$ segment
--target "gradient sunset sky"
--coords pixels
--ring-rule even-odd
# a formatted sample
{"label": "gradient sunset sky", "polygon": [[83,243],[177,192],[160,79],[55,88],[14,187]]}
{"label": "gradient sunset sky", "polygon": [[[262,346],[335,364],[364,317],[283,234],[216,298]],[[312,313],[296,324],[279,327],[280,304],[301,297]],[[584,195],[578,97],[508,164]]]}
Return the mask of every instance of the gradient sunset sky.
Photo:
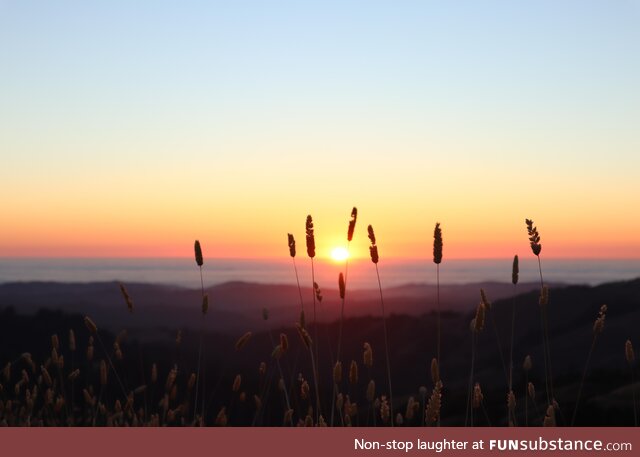
{"label": "gradient sunset sky", "polygon": [[550,257],[640,257],[640,1],[514,1],[354,1],[110,2],[0,0],[0,256],[191,256],[194,238],[200,239],[207,257],[287,257],[286,232],[294,232],[303,255],[305,215],[314,215],[319,256],[344,243],[351,206],[360,210],[353,254],[367,256],[366,224],[375,227],[382,258],[430,258],[434,222],[442,222],[446,258],[510,257],[529,254],[524,219],[533,218],[542,235],[543,255]]}

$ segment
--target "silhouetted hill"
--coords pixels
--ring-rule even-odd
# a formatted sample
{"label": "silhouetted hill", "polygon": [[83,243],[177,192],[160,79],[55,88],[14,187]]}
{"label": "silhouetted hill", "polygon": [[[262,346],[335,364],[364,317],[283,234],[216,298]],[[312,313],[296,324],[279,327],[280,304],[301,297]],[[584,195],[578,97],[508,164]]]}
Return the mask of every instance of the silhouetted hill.
{"label": "silhouetted hill", "polygon": [[[89,315],[102,326],[117,332],[126,320],[128,328],[143,328],[149,337],[154,329],[201,328],[201,290],[151,284],[127,284],[127,288],[134,301],[134,313],[130,314],[125,305],[117,282],[84,283],[19,282],[0,284],[0,308],[13,307],[19,314],[31,314],[42,308]],[[230,282],[206,289],[209,294],[211,318],[206,323],[208,330],[234,334],[246,327],[261,325],[263,308],[268,308],[271,316],[269,324],[273,326],[289,325],[298,319],[300,307],[298,287],[286,285],[269,285],[240,282]],[[417,315],[435,310],[436,286],[412,284],[383,290],[387,308],[391,313]],[[496,299],[512,296],[513,290],[511,284],[488,283],[441,286],[441,309],[458,312],[473,309],[479,299],[479,290],[482,286]],[[347,316],[379,315],[379,291],[375,290],[347,290]],[[319,322],[330,322],[339,318],[340,301],[337,289],[323,290],[324,300],[316,306]],[[312,308],[312,289],[303,287],[302,292],[308,316]],[[519,291],[537,290],[538,286],[534,283],[519,285]]]}
{"label": "silhouetted hill", "polygon": [[[124,375],[127,390],[147,382],[151,363],[157,362],[162,380],[172,366],[178,367],[178,381],[182,386],[195,369],[199,338],[199,292],[181,289],[139,285],[129,285],[137,307],[130,316],[115,283],[86,285],[37,284],[38,291],[29,291],[29,283],[0,286],[0,366],[11,360],[15,367],[14,381],[21,368],[20,354],[30,351],[38,366],[50,356],[51,334],[59,334],[67,364],[73,362],[95,380],[99,365],[83,361],[89,334],[81,319],[86,307],[92,306],[106,350],[110,352],[116,330],[127,328],[129,337],[122,342],[124,358],[117,367]],[[558,424],[568,424],[573,411],[578,385],[593,337],[593,323],[602,304],[608,305],[605,327],[596,344],[587,374],[577,423],[583,425],[628,425],[633,423],[629,382],[631,375],[623,353],[627,337],[634,341],[640,319],[640,279],[591,287],[577,285],[550,289],[549,317],[553,379],[556,399],[560,405]],[[288,315],[278,320],[245,317],[258,312],[258,301],[276,310],[271,315],[297,310],[297,304],[283,305],[272,296],[296,292],[287,286],[260,286],[232,283],[210,290],[217,298],[205,322],[207,333],[204,340],[207,379],[210,386],[209,421],[221,407],[232,401],[231,385],[236,374],[242,374],[243,388],[251,395],[263,388],[258,371],[259,362],[267,362],[269,376],[277,376],[271,354],[281,332],[289,336],[290,348],[280,361],[286,385],[295,390],[298,377],[312,378],[308,355],[290,323],[296,318]],[[539,425],[546,403],[538,291],[534,291],[503,299],[494,299],[483,330],[479,335],[473,383],[480,382],[484,395],[483,412],[475,411],[477,424],[505,425],[510,326],[515,299],[514,389],[517,397],[517,423]],[[419,386],[432,387],[429,368],[436,346],[436,312],[397,313],[406,305],[390,308],[388,320],[390,354],[396,411],[404,411],[409,395],[418,398]],[[346,393],[361,406],[360,425],[367,424],[367,405],[363,395],[369,378],[376,381],[378,396],[387,392],[382,324],[378,314],[379,303],[364,293],[358,298],[355,291],[348,302],[371,300],[372,315],[356,315],[350,307],[344,324],[343,361],[345,371],[352,359],[360,365],[359,385],[349,387]],[[468,326],[475,313],[470,306],[442,313],[442,354],[440,368],[444,385],[442,420],[443,425],[463,425],[469,381],[472,337]],[[331,368],[334,361],[338,331],[337,322],[319,324],[317,334],[307,314],[308,329],[319,348],[319,372],[324,412],[329,410],[328,396],[331,389]],[[282,404],[275,392],[259,423],[278,424],[282,422]],[[370,371],[361,365],[363,342],[372,344],[375,363]],[[525,420],[523,406],[527,380],[533,382],[537,391],[535,403],[528,399],[529,418]],[[251,409],[236,409],[230,420],[237,425],[252,423]],[[76,331],[79,352],[71,355],[66,348],[69,328]],[[233,348],[238,337],[246,331],[254,332],[250,342],[239,352]],[[483,285],[491,299],[512,285]],[[174,303],[187,303],[186,308],[196,307],[195,318],[176,318],[184,309]],[[184,328],[180,347],[175,344],[176,330],[182,322],[191,323],[194,328]],[[534,365],[527,379],[522,368],[523,358],[530,354]],[[36,310],[37,304],[55,306],[69,311]],[[421,286],[412,286],[414,295],[414,305],[421,299]],[[400,294],[388,291],[389,302],[404,300]],[[465,300],[474,305],[479,294],[477,290]],[[237,303],[243,299],[257,304],[244,308]],[[96,344],[96,359],[103,358],[102,348]],[[6,307],[12,302],[23,308]],[[150,339],[147,328],[153,329]]]}

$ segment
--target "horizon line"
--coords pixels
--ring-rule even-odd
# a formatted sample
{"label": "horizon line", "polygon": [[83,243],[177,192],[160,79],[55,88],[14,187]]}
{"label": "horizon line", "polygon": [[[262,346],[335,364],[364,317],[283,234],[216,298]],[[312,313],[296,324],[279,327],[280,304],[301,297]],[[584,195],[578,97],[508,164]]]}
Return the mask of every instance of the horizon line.
{"label": "horizon line", "polygon": [[[102,255],[92,256],[88,255],[66,256],[43,255],[41,256],[8,256],[0,255],[0,260],[75,260],[92,259],[97,260],[101,259],[108,260],[177,260],[192,259],[194,255],[184,256],[106,256]],[[596,256],[541,256],[541,260],[619,260],[640,261],[640,256],[636,257],[624,257],[614,256],[610,257]],[[267,256],[263,257],[233,257],[223,256],[217,257],[208,257],[212,260],[232,260],[255,261],[289,261],[290,256],[274,257]],[[443,258],[442,264],[446,264],[447,261],[480,261],[513,259],[513,256],[505,256],[503,257],[457,257]],[[380,260],[393,261],[424,261],[429,263],[433,263],[432,257],[388,257]],[[324,260],[336,263],[340,263],[327,256],[315,256],[315,260]],[[351,257],[349,261],[365,261],[370,260],[368,256]],[[525,255],[516,254],[522,260],[529,257],[533,258],[536,256],[530,255]],[[308,256],[296,256],[297,259],[308,259]]]}

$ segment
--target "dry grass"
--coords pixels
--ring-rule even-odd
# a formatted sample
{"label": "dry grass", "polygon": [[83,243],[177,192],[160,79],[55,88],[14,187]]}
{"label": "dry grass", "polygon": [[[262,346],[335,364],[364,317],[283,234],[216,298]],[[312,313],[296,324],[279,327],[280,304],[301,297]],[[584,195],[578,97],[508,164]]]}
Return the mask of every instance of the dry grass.
{"label": "dry grass", "polygon": [[[209,296],[204,289],[202,248],[199,241],[194,242],[194,252],[201,279],[202,319],[196,368],[175,364],[162,367],[156,363],[144,365],[141,357],[141,371],[150,376],[140,384],[140,377],[127,376],[123,362],[131,355],[123,332],[104,345],[105,334],[89,316],[84,317],[85,331],[70,329],[65,343],[66,330],[52,335],[45,359],[36,362],[30,353],[24,353],[14,360],[5,363],[0,376],[0,425],[43,425],[48,426],[93,425],[98,426],[239,425],[239,411],[252,410],[253,425],[261,425],[266,419],[265,410],[278,403],[277,422],[287,426],[327,426],[320,395],[320,385],[334,384],[333,396],[324,399],[332,405],[330,425],[334,424],[334,408],[340,425],[358,425],[362,419],[369,425],[409,426],[419,422],[425,425],[439,425],[442,412],[443,381],[441,377],[441,325],[439,303],[439,267],[442,261],[442,233],[439,222],[434,228],[433,260],[436,266],[437,298],[437,332],[436,355],[430,362],[431,392],[424,386],[403,396],[403,401],[394,403],[392,386],[390,348],[384,299],[380,278],[378,243],[372,226],[368,227],[370,259],[375,266],[382,317],[388,396],[373,380],[373,351],[370,342],[364,342],[361,366],[354,359],[347,365],[342,362],[343,327],[348,263],[338,278],[338,292],[341,303],[337,355],[331,366],[326,366],[326,384],[322,384],[318,368],[318,349],[316,305],[322,300],[322,292],[316,282],[314,273],[315,241],[313,221],[309,215],[305,226],[308,256],[311,260],[314,311],[313,322],[316,335],[312,338],[306,326],[303,298],[295,262],[296,244],[292,233],[287,236],[289,254],[293,261],[300,301],[300,317],[295,326],[301,342],[292,341],[282,332],[273,337],[269,328],[270,346],[264,352],[268,364],[263,362],[256,372],[240,372],[222,382],[226,393],[224,404],[212,405],[208,418],[205,406],[204,347],[204,320],[209,312]],[[514,338],[516,319],[516,302],[512,304],[506,404],[504,398],[499,402],[507,411],[507,424],[515,426],[520,422],[529,425],[529,404],[536,409],[536,425],[553,426],[565,423],[553,394],[548,319],[549,290],[542,277],[540,236],[532,221],[526,220],[530,247],[537,258],[540,277],[540,303],[543,325],[543,351],[547,405],[537,413],[535,386],[528,378],[534,366],[529,355],[522,364],[523,384],[517,383],[514,368]],[[485,290],[480,289],[481,301],[470,324],[472,346],[465,423],[484,425],[481,412],[490,426],[485,404],[490,405],[491,391],[483,392],[476,377],[477,337],[486,325],[492,305]],[[603,304],[592,326],[592,341],[579,385],[571,423],[575,423],[585,381],[596,344],[605,327],[607,308]],[[309,352],[312,371],[291,369],[300,378],[288,382],[281,364],[286,367],[290,346]],[[247,346],[255,343],[252,330],[246,332],[222,350],[235,351],[235,358],[243,357]],[[625,358],[630,371],[632,386],[635,381],[635,357],[631,340],[625,342]],[[355,234],[357,210],[354,206],[347,228],[347,243],[351,242]],[[118,285],[128,311],[134,313],[134,301],[124,284]],[[515,297],[519,274],[519,263],[517,254],[512,263],[512,282]],[[637,425],[635,388],[632,388],[632,411]],[[79,344],[83,351],[86,340],[86,356],[76,360]],[[524,405],[517,403],[516,392],[524,393]],[[177,332],[176,348],[182,344],[182,332]],[[265,308],[263,317],[268,320],[268,312]],[[313,378],[312,385],[305,377]]]}

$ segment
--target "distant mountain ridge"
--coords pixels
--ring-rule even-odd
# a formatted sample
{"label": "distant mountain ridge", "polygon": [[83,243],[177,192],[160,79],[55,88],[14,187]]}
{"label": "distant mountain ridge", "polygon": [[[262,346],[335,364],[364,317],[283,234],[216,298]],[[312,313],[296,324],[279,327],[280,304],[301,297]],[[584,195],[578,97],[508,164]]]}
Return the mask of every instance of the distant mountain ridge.
{"label": "distant mountain ridge", "polygon": [[[201,290],[175,286],[130,282],[126,286],[134,302],[134,313],[129,313],[121,295],[118,281],[88,283],[20,282],[0,284],[0,309],[10,307],[22,314],[32,314],[42,308],[90,315],[104,326],[117,331],[125,322],[128,327],[165,328],[191,327],[199,328],[201,321]],[[289,285],[272,285],[235,281],[205,288],[210,298],[210,317],[207,321],[207,328],[212,331],[233,333],[248,326],[257,325],[262,319],[262,309],[267,308],[270,313],[269,323],[273,326],[289,325],[299,318],[300,300],[297,287]],[[484,288],[493,300],[509,297],[513,292],[513,285],[505,283],[484,282],[464,285],[444,285],[440,287],[441,309],[448,312],[465,312],[474,309],[479,300],[479,288]],[[390,314],[418,315],[432,312],[435,308],[436,286],[423,284],[410,284],[382,290]],[[351,290],[347,288],[346,315],[350,317],[371,315],[377,316],[379,312],[379,290]],[[340,301],[337,289],[323,289],[324,300],[316,305],[318,320],[325,323],[339,318]],[[305,309],[309,313],[312,308],[312,288],[303,287],[302,292]],[[539,286],[536,282],[518,285],[518,293],[537,290]]]}

